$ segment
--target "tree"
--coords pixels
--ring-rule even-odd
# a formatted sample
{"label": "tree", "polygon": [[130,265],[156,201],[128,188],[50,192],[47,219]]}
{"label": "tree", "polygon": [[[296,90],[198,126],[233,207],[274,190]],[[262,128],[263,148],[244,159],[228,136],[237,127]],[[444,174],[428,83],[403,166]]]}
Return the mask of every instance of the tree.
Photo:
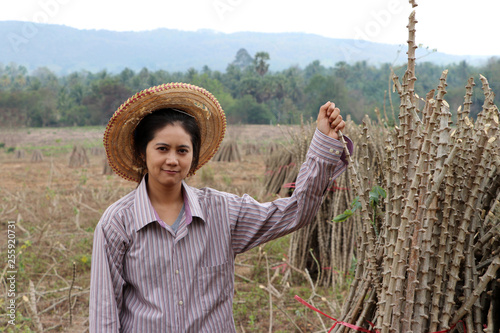
{"label": "tree", "polygon": [[263,76],[267,73],[269,68],[269,64],[265,62],[271,59],[267,52],[257,52],[254,59],[254,64],[256,72],[261,76]]}
{"label": "tree", "polygon": [[257,96],[259,88],[260,81],[258,77],[252,76],[245,76],[245,77],[241,79],[239,86],[239,92],[238,97],[242,97],[246,95],[250,95],[254,97],[259,103]]}
{"label": "tree", "polygon": [[190,81],[192,81],[195,76],[198,75],[198,71],[194,68],[192,67],[188,69],[187,74],[187,79]]}
{"label": "tree", "polygon": [[284,77],[285,87],[285,91],[284,95],[292,100],[296,105],[299,109],[303,107],[304,91],[305,81],[300,68],[296,66],[292,66],[282,72]]}
{"label": "tree", "polygon": [[206,74],[207,75],[210,77],[212,73],[212,71],[209,66],[205,65],[204,65],[202,69],[202,74]]}
{"label": "tree", "polygon": [[233,124],[237,123],[256,124],[268,124],[275,121],[275,117],[269,109],[266,104],[262,104],[257,102],[253,96],[249,95],[246,95],[241,98],[236,100],[234,104],[226,109],[226,113],[228,122]]}
{"label": "tree", "polygon": [[223,109],[230,108],[234,105],[234,99],[221,82],[218,80],[210,78],[209,74],[205,73],[206,74],[195,74],[190,82],[192,84],[202,87],[207,90],[215,96],[221,105]]}
{"label": "tree", "polygon": [[43,87],[33,92],[26,93],[26,108],[28,117],[27,121],[27,125],[33,127],[41,127],[54,126],[58,124],[57,105],[57,93],[47,87]]}
{"label": "tree", "polygon": [[484,71],[484,75],[489,78],[491,78],[490,81],[490,86],[493,91],[499,91],[500,89],[499,79],[500,77],[500,58],[498,57],[492,57],[490,58],[489,58],[485,67],[485,68],[481,70]]}
{"label": "tree", "polygon": [[123,69],[119,75],[120,79],[123,84],[129,84],[131,79],[135,76],[135,75],[134,71],[127,67],[128,68]]}
{"label": "tree", "polygon": [[25,103],[26,105],[25,93],[18,91],[0,91],[0,127],[9,126],[14,127],[21,126],[25,126],[27,117],[26,112]]}
{"label": "tree", "polygon": [[345,62],[344,61],[340,61],[335,64],[334,71],[334,75],[338,78],[343,78],[341,79],[347,80],[350,66]]}
{"label": "tree", "polygon": [[348,94],[347,90],[342,81],[337,79],[333,76],[327,76],[327,77],[317,74],[311,78],[308,85],[305,87],[306,105],[308,105],[308,109],[304,111],[306,116],[314,117],[319,107],[328,101],[334,102],[346,112],[349,106],[349,103],[347,98]]}
{"label": "tree", "polygon": [[295,103],[289,98],[285,97],[281,103],[279,103],[277,110],[277,122],[281,124],[295,124],[300,123],[300,112]]}
{"label": "tree", "polygon": [[222,75],[221,80],[222,84],[226,87],[234,98],[236,98],[239,94],[240,82],[242,78],[243,74],[241,68],[233,64],[229,64],[226,69],[226,72]]}
{"label": "tree", "polygon": [[110,77],[98,81],[93,84],[91,91],[83,100],[83,105],[87,107],[89,111],[91,124],[97,124],[101,125],[106,124],[116,110],[121,104],[125,100],[132,95],[132,91],[128,88],[120,83],[117,79],[109,78]]}
{"label": "tree", "polygon": [[40,67],[33,72],[32,76],[33,76],[40,80],[42,86],[47,87],[52,90],[57,91],[59,88],[59,82],[57,77],[54,72],[52,72],[49,68],[45,67]]}
{"label": "tree", "polygon": [[307,66],[306,67],[304,71],[304,75],[306,79],[309,79],[314,76],[319,74],[320,75],[325,75],[326,73],[326,69],[325,67],[321,65],[319,60],[315,60]]}

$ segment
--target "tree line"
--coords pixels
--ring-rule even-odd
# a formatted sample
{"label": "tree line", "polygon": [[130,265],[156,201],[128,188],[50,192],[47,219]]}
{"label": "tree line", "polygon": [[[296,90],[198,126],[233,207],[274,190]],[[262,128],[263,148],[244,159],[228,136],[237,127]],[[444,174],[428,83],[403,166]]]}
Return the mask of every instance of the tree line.
{"label": "tree line", "polygon": [[[0,64],[0,127],[36,127],[105,125],[115,110],[129,97],[139,91],[155,85],[171,82],[184,82],[201,86],[215,95],[225,111],[229,123],[258,124],[294,124],[314,116],[320,105],[332,100],[358,123],[366,114],[373,118],[377,109],[388,115],[389,122],[393,124],[398,112],[398,97],[392,92],[391,69],[400,77],[404,76],[405,67],[395,67],[388,63],[376,66],[364,61],[351,64],[340,62],[332,67],[325,67],[316,59],[304,68],[293,66],[281,71],[272,71],[269,52],[258,52],[253,57],[244,49],[240,49],[224,72],[211,70],[207,65],[200,70],[192,68],[184,72],[151,71],[146,68],[136,71],[126,68],[119,73],[111,73],[105,70],[95,73],[84,70],[59,76],[44,66],[29,73],[26,67],[13,63],[6,65]],[[498,91],[500,83],[500,58],[490,58],[483,66],[472,66],[464,61],[446,66],[441,66],[428,62],[417,63],[417,93],[423,97],[436,85],[443,70],[449,69],[446,98],[453,112],[462,104],[467,80],[472,75],[478,83],[479,72],[488,78],[493,91]],[[472,115],[474,116],[480,111],[483,98],[480,87],[476,87]]]}

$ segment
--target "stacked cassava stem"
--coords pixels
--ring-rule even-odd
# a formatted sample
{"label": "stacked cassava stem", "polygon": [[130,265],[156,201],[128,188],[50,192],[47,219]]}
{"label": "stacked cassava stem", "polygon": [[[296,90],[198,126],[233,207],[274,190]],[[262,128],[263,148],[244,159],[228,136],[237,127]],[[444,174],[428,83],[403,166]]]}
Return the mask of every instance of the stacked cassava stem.
{"label": "stacked cassava stem", "polygon": [[[349,167],[353,185],[361,203],[361,240],[357,248],[358,263],[354,280],[340,316],[343,321],[365,327],[370,320],[381,333],[411,332],[416,333],[459,330],[465,325],[468,332],[483,332],[483,325],[489,325],[490,332],[498,332],[499,328],[492,318],[500,314],[500,307],[491,301],[500,265],[500,202],[499,111],[494,102],[494,96],[485,77],[480,77],[485,100],[481,111],[475,121],[469,117],[474,80],[468,80],[463,106],[458,108],[456,124],[453,124],[449,104],[445,101],[447,70],[442,73],[437,88],[421,98],[415,94],[416,75],[415,70],[415,27],[417,22],[414,11],[409,17],[408,66],[402,81],[393,73],[394,88],[400,96],[399,126],[389,130],[381,164],[381,186],[388,192],[383,209],[385,214],[378,225],[373,223],[374,217],[369,208],[369,180],[378,178],[369,174],[361,161],[368,160],[370,143],[368,130],[355,160],[351,158]],[[347,332],[347,327],[339,325],[332,332]],[[409,1],[415,7],[416,1]]]}
{"label": "stacked cassava stem", "polygon": [[240,162],[241,160],[241,156],[238,144],[236,140],[228,140],[227,142],[223,142],[220,147],[216,154],[214,155],[213,160],[213,161],[218,162]]}
{"label": "stacked cassava stem", "polygon": [[[291,235],[288,262],[294,267],[302,271],[306,269],[316,285],[327,286],[338,283],[343,284],[351,266],[355,245],[355,229],[360,227],[356,222],[361,220],[356,216],[352,216],[352,223],[332,223],[333,218],[347,208],[354,199],[353,192],[348,190],[348,171],[339,178],[326,194],[322,205],[314,221]],[[273,195],[288,196],[293,192],[295,181],[300,167],[305,160],[309,145],[317,124],[310,122],[306,123],[302,122],[301,127],[295,130],[291,129],[285,133],[292,143],[281,145],[277,148],[271,147],[266,163],[266,175],[265,184],[266,192]],[[287,280],[292,271],[288,270],[285,275],[283,281]]]}

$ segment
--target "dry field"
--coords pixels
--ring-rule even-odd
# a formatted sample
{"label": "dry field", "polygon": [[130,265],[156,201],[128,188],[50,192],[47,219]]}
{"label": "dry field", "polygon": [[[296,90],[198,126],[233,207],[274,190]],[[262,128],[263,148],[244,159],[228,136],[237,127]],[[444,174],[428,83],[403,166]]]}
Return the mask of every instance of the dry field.
{"label": "dry field", "polygon": [[[90,264],[94,228],[106,207],[133,189],[135,185],[114,175],[103,175],[104,155],[101,142],[103,127],[86,128],[40,129],[0,129],[0,253],[1,257],[0,314],[0,332],[85,332],[87,324]],[[307,283],[298,272],[290,289],[280,284],[283,264],[288,248],[288,239],[284,238],[253,250],[237,258],[236,287],[234,303],[234,312],[237,329],[241,332],[267,332],[272,322],[272,332],[313,332],[322,329],[315,314],[294,300],[293,295],[298,294],[306,298],[311,294]],[[261,153],[248,155],[242,150],[242,162],[210,162],[188,181],[193,186],[207,186],[239,194],[248,193],[261,200],[269,200],[262,186],[266,171],[265,162],[265,147],[276,142],[287,144],[287,129],[257,125],[255,126],[230,126],[226,138],[236,140],[240,146],[251,144],[261,147]],[[12,269],[8,265],[8,230],[11,224],[15,224],[16,274],[15,300],[17,308],[15,326],[9,325],[8,309],[10,281],[6,279]],[[81,167],[69,168],[70,153],[76,144],[85,148],[89,162]],[[34,151],[42,152],[43,161],[31,161]],[[277,294],[270,300],[269,285],[273,285]]]}

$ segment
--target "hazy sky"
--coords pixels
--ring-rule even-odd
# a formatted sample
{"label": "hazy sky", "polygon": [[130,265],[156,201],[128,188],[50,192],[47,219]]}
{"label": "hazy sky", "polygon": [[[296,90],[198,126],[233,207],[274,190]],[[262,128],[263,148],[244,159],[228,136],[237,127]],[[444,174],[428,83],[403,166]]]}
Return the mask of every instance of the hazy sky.
{"label": "hazy sky", "polygon": [[[406,25],[412,9],[408,0],[301,0],[150,0],[128,1],[106,0],[23,0],[21,1],[3,1],[0,12],[0,21],[17,20],[66,25],[80,29],[103,29],[119,31],[137,31],[164,28],[195,31],[201,29],[209,29],[227,33],[242,31],[275,32],[306,32],[336,38],[352,38],[394,44],[405,44],[407,39]],[[417,28],[417,42],[443,53],[477,55],[500,55],[499,32],[500,0],[417,0],[416,15],[418,21]]]}

